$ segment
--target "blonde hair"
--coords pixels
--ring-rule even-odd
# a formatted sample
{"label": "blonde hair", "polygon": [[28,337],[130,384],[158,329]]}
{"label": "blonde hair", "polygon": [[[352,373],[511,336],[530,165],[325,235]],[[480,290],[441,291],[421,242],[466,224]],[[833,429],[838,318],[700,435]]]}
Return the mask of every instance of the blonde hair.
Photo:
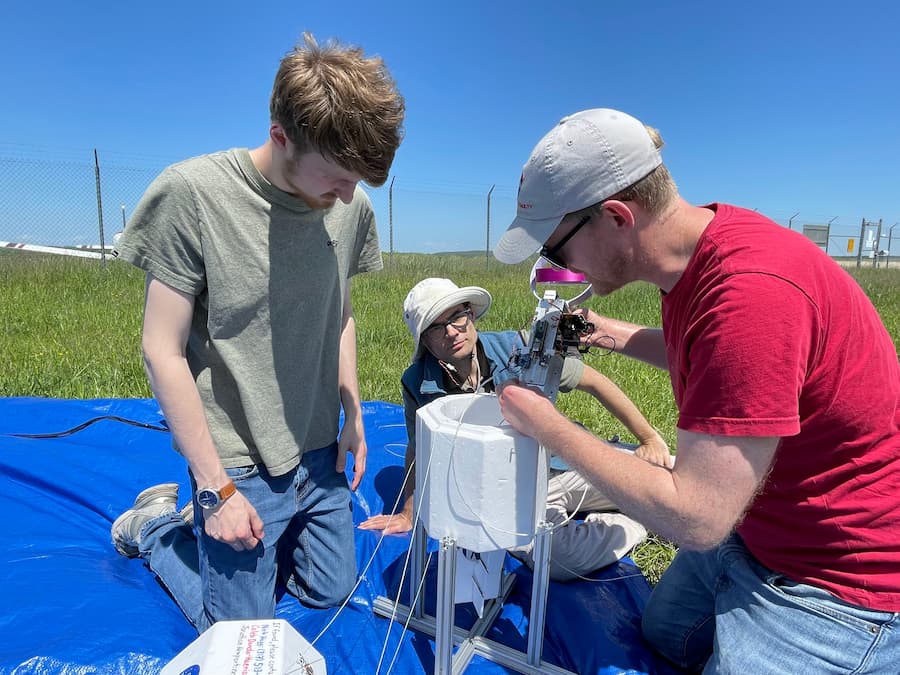
{"label": "blonde hair", "polygon": [[405,111],[405,102],[381,57],[365,57],[361,48],[341,45],[333,40],[320,47],[311,33],[304,33],[302,42],[283,58],[275,78],[270,103],[271,120],[280,124],[289,140],[302,152],[316,151],[347,170],[358,174],[369,184],[377,187],[385,183],[396,151],[402,139],[402,127]]}
{"label": "blonde hair", "polygon": [[[661,214],[677,195],[677,187],[665,165],[661,164],[646,176],[630,186],[598,203],[575,212],[575,218],[592,214],[600,209],[603,202],[607,200],[634,201],[650,214],[656,216]],[[656,148],[661,149],[664,143],[660,133],[656,128],[644,125]]]}

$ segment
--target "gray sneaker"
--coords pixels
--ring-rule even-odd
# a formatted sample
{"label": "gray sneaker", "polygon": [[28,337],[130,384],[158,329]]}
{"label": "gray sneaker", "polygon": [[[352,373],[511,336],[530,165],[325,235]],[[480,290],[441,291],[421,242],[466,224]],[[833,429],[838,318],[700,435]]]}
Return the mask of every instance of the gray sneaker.
{"label": "gray sneaker", "polygon": [[114,522],[111,529],[111,537],[117,551],[122,555],[130,558],[137,557],[139,553],[140,533],[141,527],[150,520],[159,516],[175,511],[176,507],[179,487],[177,483],[166,483],[147,488],[138,495],[132,507],[120,515]]}

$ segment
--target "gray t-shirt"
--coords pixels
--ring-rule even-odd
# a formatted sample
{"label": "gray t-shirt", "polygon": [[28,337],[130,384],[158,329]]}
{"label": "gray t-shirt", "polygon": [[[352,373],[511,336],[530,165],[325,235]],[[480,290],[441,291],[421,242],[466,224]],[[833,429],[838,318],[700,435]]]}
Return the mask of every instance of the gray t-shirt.
{"label": "gray t-shirt", "polygon": [[186,356],[203,402],[210,431],[225,468],[263,463],[274,476],[294,469],[304,451],[327,446],[337,437],[340,409],[338,378],[339,348],[344,291],[352,275],[382,268],[374,215],[368,198],[358,186],[349,206],[339,201],[330,209],[311,209],[305,202],[274,187],[256,169],[247,149],[234,149],[187,160],[165,169],[143,195],[117,247],[117,254],[171,287],[196,297]]}

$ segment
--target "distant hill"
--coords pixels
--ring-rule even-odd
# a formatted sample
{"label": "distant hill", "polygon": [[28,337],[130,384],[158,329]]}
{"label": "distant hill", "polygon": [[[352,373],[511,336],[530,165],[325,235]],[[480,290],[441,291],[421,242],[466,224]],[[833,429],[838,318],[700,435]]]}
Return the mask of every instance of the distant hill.
{"label": "distant hill", "polygon": [[[484,257],[486,251],[482,250],[471,250],[469,251],[443,251],[431,253],[424,253],[404,251],[402,252],[398,251],[394,251],[395,254],[399,253],[406,254],[420,255],[441,256],[449,256],[447,255],[466,257]],[[390,252],[383,250],[382,253],[386,255]]]}

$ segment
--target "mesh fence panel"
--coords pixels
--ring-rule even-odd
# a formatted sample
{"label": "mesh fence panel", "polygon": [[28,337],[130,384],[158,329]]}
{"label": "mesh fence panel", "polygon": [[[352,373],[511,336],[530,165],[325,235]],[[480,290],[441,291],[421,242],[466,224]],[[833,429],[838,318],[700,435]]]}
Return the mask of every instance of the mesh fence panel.
{"label": "mesh fence panel", "polygon": [[0,239],[11,242],[49,246],[80,247],[98,245],[102,238],[108,246],[113,235],[123,229],[123,218],[135,204],[162,166],[139,168],[111,163],[101,167],[95,163],[92,154],[83,160],[38,158],[0,155]]}
{"label": "mesh fence panel", "polygon": [[[109,248],[148,185],[169,162],[161,160],[148,161],[108,160],[92,151],[61,152],[62,158],[37,151],[22,153],[0,144],[0,241],[46,246],[95,247],[102,242]],[[515,188],[510,186],[451,185],[428,182],[426,177],[416,176],[409,179],[395,176],[381,188],[365,187],[375,209],[382,248],[385,252],[436,252],[489,251],[515,215]],[[853,217],[825,221],[813,215],[808,222],[829,222],[828,254],[838,257],[853,256],[860,245],[859,236],[860,219]],[[789,217],[767,214],[785,226],[799,231],[806,216],[798,212]],[[891,240],[886,223],[879,248],[900,248],[900,243]]]}

